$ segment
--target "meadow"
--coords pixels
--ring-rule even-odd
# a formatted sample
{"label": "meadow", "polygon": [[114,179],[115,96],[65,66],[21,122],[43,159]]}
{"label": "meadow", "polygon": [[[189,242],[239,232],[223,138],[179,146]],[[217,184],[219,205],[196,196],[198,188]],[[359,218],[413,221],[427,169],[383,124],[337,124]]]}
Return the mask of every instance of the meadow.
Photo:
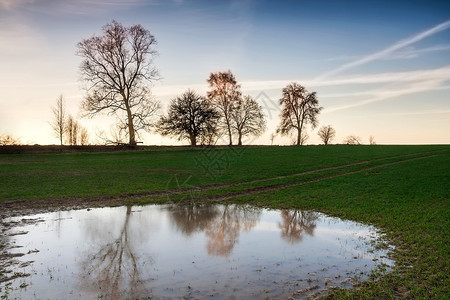
{"label": "meadow", "polygon": [[262,146],[236,147],[190,148],[185,147],[151,148],[144,151],[98,152],[73,152],[26,154],[0,154],[0,214],[5,217],[9,211],[18,211],[25,208],[61,209],[75,205],[86,206],[202,201],[241,203],[273,208],[296,208],[307,209],[376,226],[381,229],[395,249],[391,253],[397,264],[390,272],[374,271],[371,280],[361,283],[353,290],[335,290],[330,297],[380,297],[437,298],[449,296],[449,271],[450,159],[450,146],[431,145],[415,146],[361,146],[334,145],[329,146],[276,147]]}

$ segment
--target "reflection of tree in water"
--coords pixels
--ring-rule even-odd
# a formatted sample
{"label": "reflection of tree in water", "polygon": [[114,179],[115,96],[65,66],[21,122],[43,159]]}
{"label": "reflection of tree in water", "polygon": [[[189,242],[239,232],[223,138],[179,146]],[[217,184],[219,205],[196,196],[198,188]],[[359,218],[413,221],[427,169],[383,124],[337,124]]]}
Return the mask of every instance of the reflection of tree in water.
{"label": "reflection of tree in water", "polygon": [[99,251],[93,255],[89,255],[86,260],[82,262],[83,275],[82,284],[89,288],[95,288],[100,296],[110,299],[120,299],[124,298],[123,292],[128,297],[132,297],[135,295],[142,294],[144,286],[144,282],[140,279],[140,273],[139,268],[142,267],[142,262],[138,262],[138,258],[134,252],[133,245],[129,235],[129,223],[131,215],[131,206],[127,206],[125,219],[118,236],[112,242],[102,245]]}
{"label": "reflection of tree in water", "polygon": [[304,211],[298,210],[282,210],[281,213],[282,222],[278,224],[281,230],[281,235],[284,240],[292,244],[296,243],[301,242],[303,238],[305,233],[312,236],[316,226],[315,222],[318,218],[317,213],[313,212]]}
{"label": "reflection of tree in water", "polygon": [[247,231],[251,230],[256,224],[259,219],[262,209],[241,206],[229,205],[220,206],[214,205],[189,203],[191,204],[180,206],[174,206],[168,208],[171,217],[178,229],[184,234],[188,236],[197,231],[204,231],[208,239],[207,246],[208,255],[228,256],[230,254],[238,240],[240,230]]}
{"label": "reflection of tree in water", "polygon": [[178,230],[179,230],[185,235],[189,236],[193,233],[197,231],[201,231],[205,230],[210,222],[218,215],[219,211],[217,207],[218,206],[201,204],[190,203],[186,205],[172,206],[168,208],[171,216]]}
{"label": "reflection of tree in water", "polygon": [[206,231],[206,235],[209,239],[207,245],[208,254],[220,256],[228,256],[232,251],[239,237],[239,230],[250,231],[257,223],[261,214],[261,209],[243,206],[225,205],[221,214],[211,222],[208,225]]}

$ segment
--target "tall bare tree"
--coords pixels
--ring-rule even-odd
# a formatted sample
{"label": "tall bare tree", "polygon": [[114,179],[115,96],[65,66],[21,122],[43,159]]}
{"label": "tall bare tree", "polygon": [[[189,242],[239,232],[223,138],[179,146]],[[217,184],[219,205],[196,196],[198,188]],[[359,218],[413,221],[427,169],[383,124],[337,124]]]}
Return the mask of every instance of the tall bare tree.
{"label": "tall bare tree", "polygon": [[72,124],[72,140],[70,144],[73,145],[78,145],[78,138],[80,126],[78,122],[78,121],[75,120]]}
{"label": "tall bare tree", "polygon": [[63,139],[65,132],[66,126],[65,128],[67,117],[67,116],[64,99],[63,100],[63,95],[60,95],[57,99],[54,107],[52,107],[53,119],[51,123],[50,124],[56,137],[58,137],[60,141],[61,147],[63,144]]}
{"label": "tall bare tree", "polygon": [[204,141],[206,136],[217,133],[217,123],[220,117],[219,113],[216,110],[205,98],[197,94],[193,90],[188,90],[183,95],[171,100],[169,110],[167,116],[162,116],[156,125],[157,130],[161,135],[178,136],[178,140],[189,139],[192,146],[196,146],[198,137]]}
{"label": "tall bare tree", "polygon": [[76,137],[74,140],[74,127],[76,127],[76,124],[75,126],[76,120],[70,115],[68,115],[65,124],[65,126],[66,140],[69,145],[73,145],[73,141],[75,140],[76,142]]}
{"label": "tall bare tree", "polygon": [[334,128],[330,125],[326,126],[323,126],[319,129],[318,134],[320,138],[326,146],[335,136],[336,132]]}
{"label": "tall bare tree", "polygon": [[89,116],[102,112],[117,116],[121,122],[122,126],[127,128],[129,144],[135,145],[138,130],[144,129],[148,130],[152,124],[151,118],[159,108],[159,104],[152,100],[149,84],[153,81],[158,79],[158,72],[153,66],[153,59],[157,52],[153,49],[157,41],[150,32],[140,25],[134,25],[126,28],[115,20],[103,27],[103,34],[82,40],[78,45],[77,53],[83,60],[80,67],[81,79],[87,83],[87,91],[82,106]]}
{"label": "tall bare tree", "polygon": [[227,72],[221,72],[211,73],[207,81],[211,90],[207,92],[207,97],[216,108],[220,112],[224,128],[229,137],[229,145],[232,145],[232,119],[231,114],[235,103],[241,96],[240,86],[237,82],[234,76],[229,69]]}
{"label": "tall bare tree", "polygon": [[265,118],[262,107],[250,96],[246,96],[242,97],[239,97],[235,103],[231,112],[231,116],[232,122],[231,126],[238,135],[238,145],[242,145],[242,136],[249,135],[254,135],[259,136],[265,131],[266,127],[266,123]]}
{"label": "tall bare tree", "polygon": [[283,135],[287,134],[293,130],[297,130],[297,136],[296,145],[302,145],[302,131],[305,125],[309,123],[314,129],[318,123],[317,117],[322,109],[319,105],[317,97],[315,92],[309,93],[305,87],[295,82],[294,82],[287,85],[282,91],[282,97],[279,101],[280,105],[282,105],[281,122],[277,131]]}

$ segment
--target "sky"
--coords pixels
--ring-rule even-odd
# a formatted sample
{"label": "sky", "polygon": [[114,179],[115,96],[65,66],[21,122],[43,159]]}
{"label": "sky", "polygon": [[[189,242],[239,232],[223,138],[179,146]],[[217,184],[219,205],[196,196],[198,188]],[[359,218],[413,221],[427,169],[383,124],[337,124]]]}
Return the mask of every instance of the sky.
{"label": "sky", "polygon": [[[68,110],[89,131],[91,143],[95,143],[100,132],[109,132],[114,120],[104,114],[90,119],[83,116],[80,105],[84,95],[84,83],[80,81],[79,67],[82,59],[75,54],[77,43],[96,34],[101,34],[101,27],[115,19],[126,26],[141,24],[156,37],[158,54],[154,62],[162,78],[152,84],[153,98],[161,103],[163,114],[170,100],[190,88],[204,95],[208,89],[206,80],[211,72],[231,70],[241,85],[243,94],[253,95],[263,108],[267,119],[267,130],[261,137],[244,139],[246,144],[271,144],[269,136],[276,131],[279,121],[280,108],[278,104],[282,88],[291,82],[298,82],[317,95],[322,110],[317,128],[308,127],[308,144],[319,144],[318,130],[321,126],[330,125],[337,131],[333,143],[341,143],[347,135],[359,136],[363,143],[368,143],[371,135],[378,144],[450,144],[450,1],[383,1],[349,1],[323,0],[271,1],[246,0],[224,1],[154,0],[0,0],[0,134],[11,134],[27,144],[58,144],[58,139],[51,130],[52,109],[59,95],[63,95]],[[141,141],[149,145],[188,144],[188,140],[180,142],[151,132],[141,134]],[[275,136],[274,144],[290,145],[296,136]]]}

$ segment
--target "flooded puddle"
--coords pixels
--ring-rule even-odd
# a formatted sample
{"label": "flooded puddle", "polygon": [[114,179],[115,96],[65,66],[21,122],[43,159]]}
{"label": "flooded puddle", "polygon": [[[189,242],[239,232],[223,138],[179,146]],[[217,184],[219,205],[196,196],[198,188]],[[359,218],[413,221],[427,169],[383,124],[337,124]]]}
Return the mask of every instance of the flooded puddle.
{"label": "flooded puddle", "polygon": [[389,266],[394,263],[386,257],[386,250],[375,250],[378,236],[375,228],[313,212],[297,210],[268,210],[248,206],[226,205],[187,205],[183,206],[152,205],[144,206],[123,207],[65,211],[10,219],[25,224],[8,229],[4,235],[9,245],[15,246],[7,251],[15,256],[16,263],[6,268],[10,275],[27,273],[31,275],[0,283],[0,295],[23,299],[85,299],[208,298],[212,297],[219,298],[303,298],[309,295],[321,293],[332,287],[351,287],[355,279],[366,279],[371,270],[380,265]]}

